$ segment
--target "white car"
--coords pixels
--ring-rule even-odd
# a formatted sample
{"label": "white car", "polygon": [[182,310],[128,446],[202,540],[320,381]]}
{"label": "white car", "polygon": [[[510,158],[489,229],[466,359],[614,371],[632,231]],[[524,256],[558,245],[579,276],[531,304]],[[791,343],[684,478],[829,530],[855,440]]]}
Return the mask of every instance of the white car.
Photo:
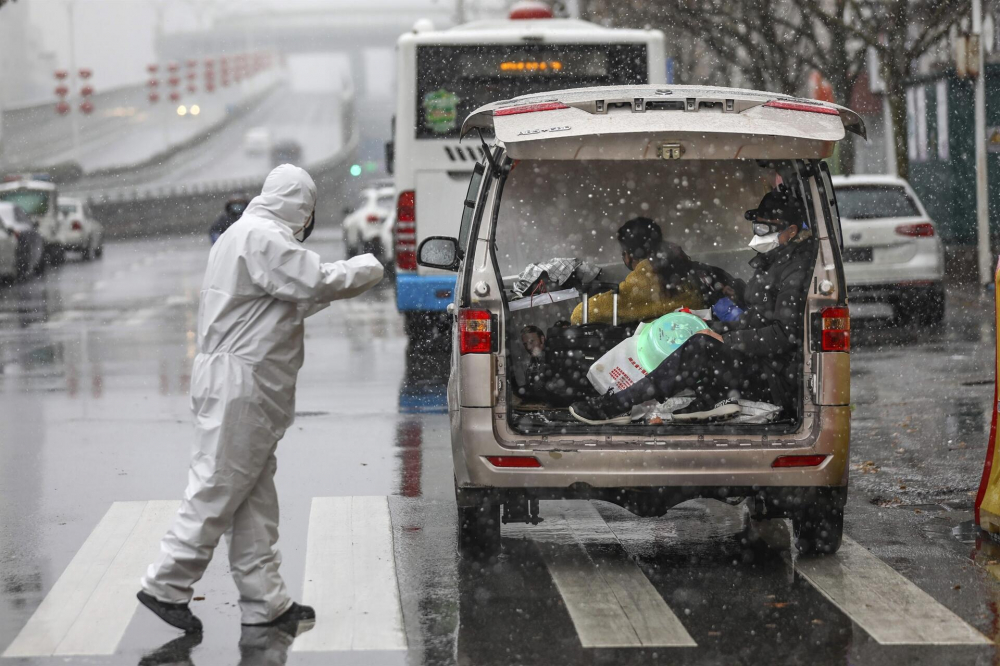
{"label": "white car", "polygon": [[905,323],[915,322],[926,325],[936,325],[944,319],[945,308],[943,247],[935,225],[910,185],[899,177],[882,175],[834,176],[833,182],[841,219],[844,263],[852,317],[886,318]]}
{"label": "white car", "polygon": [[7,176],[0,185],[0,201],[8,202],[21,207],[35,224],[45,243],[45,253],[49,262],[55,265],[63,261],[65,253],[64,230],[57,211],[57,189],[53,183],[38,176]]}
{"label": "white car", "polygon": [[392,237],[392,228],[395,217],[394,212],[396,200],[395,188],[390,186],[368,187],[362,190],[354,204],[344,209],[345,217],[342,224],[343,236],[348,257],[370,252],[384,264],[391,263],[394,259],[394,249]]}
{"label": "white car", "polygon": [[[18,262],[18,249],[19,241],[14,229],[3,224],[3,211],[0,209],[0,280],[11,281],[19,277]],[[1,209],[8,204],[0,204]],[[13,204],[9,206],[13,209]]]}
{"label": "white car", "polygon": [[58,200],[58,206],[65,250],[80,252],[83,260],[88,261],[96,258],[100,258],[103,254],[103,226],[93,218],[89,204],[80,199],[60,196]]}
{"label": "white car", "polygon": [[255,127],[247,131],[244,137],[244,151],[249,155],[269,155],[272,143],[270,131],[265,127]]}

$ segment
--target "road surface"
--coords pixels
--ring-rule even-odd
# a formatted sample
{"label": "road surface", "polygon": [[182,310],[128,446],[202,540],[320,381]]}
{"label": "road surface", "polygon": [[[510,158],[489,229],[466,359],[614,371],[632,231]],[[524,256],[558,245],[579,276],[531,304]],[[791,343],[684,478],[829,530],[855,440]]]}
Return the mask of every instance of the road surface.
{"label": "road surface", "polygon": [[[209,247],[203,238],[111,243],[99,263],[71,263],[39,280],[0,289],[0,653],[5,664],[619,664],[985,664],[994,662],[1000,623],[1000,548],[978,540],[968,525],[991,413],[993,347],[992,308],[961,289],[951,290],[948,326],[943,332],[856,331],[853,357],[854,433],[846,544],[837,556],[801,561],[789,548],[786,524],[772,525],[761,548],[740,547],[741,511],[712,501],[687,502],[658,519],[639,519],[612,505],[584,502],[541,503],[541,526],[504,526],[504,556],[486,566],[457,558],[448,415],[444,401],[448,360],[433,352],[409,356],[389,284],[356,301],[337,303],[309,321],[306,362],[298,386],[298,419],[278,449],[283,572],[294,596],[317,605],[319,623],[292,644],[275,631],[240,630],[235,589],[228,576],[224,544],[197,589],[193,609],[206,622],[203,640],[183,639],[134,601],[137,582],[182,494],[192,434],[187,392],[195,342],[197,294]],[[330,259],[342,256],[337,229],[319,230],[309,244]]]}

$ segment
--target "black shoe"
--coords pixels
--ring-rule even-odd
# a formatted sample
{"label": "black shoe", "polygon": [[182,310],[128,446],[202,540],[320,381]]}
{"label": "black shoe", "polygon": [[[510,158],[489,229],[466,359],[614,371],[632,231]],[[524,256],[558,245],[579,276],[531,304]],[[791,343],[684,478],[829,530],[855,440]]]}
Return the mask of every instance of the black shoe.
{"label": "black shoe", "polygon": [[573,403],[569,409],[571,415],[578,421],[591,425],[616,424],[629,424],[631,420],[631,408],[623,409],[616,398],[610,393]]}
{"label": "black shoe", "polygon": [[680,423],[706,423],[728,421],[739,415],[741,411],[737,399],[729,398],[713,403],[706,398],[698,397],[688,406],[672,413],[672,421]]}
{"label": "black shoe", "polygon": [[316,616],[313,608],[293,602],[291,606],[281,615],[270,622],[262,623],[243,623],[243,626],[278,627],[293,626],[301,622],[314,622]]}
{"label": "black shoe", "polygon": [[162,602],[141,590],[137,595],[138,600],[155,614],[168,624],[189,633],[202,633],[202,623],[190,610],[188,604],[179,604]]}

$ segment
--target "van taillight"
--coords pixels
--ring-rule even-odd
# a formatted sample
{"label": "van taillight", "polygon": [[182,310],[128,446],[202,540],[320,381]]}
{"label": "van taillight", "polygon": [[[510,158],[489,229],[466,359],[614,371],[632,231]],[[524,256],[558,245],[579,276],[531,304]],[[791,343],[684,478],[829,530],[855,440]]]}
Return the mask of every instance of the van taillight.
{"label": "van taillight", "polygon": [[821,349],[825,352],[850,352],[850,319],[848,307],[830,307],[823,310],[821,314],[822,322],[822,340]]}
{"label": "van taillight", "polygon": [[409,190],[400,193],[397,202],[397,220],[395,232],[396,244],[395,251],[397,268],[403,270],[417,270],[416,248],[415,191]]}
{"label": "van taillight", "polygon": [[488,353],[492,352],[492,317],[490,311],[466,309],[459,309],[459,337],[461,354]]}
{"label": "van taillight", "polygon": [[76,220],[74,220],[71,225],[71,229],[74,231],[81,231],[82,229],[82,225],[80,221]]}
{"label": "van taillight", "polygon": [[935,230],[933,225],[929,223],[918,223],[914,224],[906,224],[895,226],[895,234],[908,237],[931,237],[935,236]]}

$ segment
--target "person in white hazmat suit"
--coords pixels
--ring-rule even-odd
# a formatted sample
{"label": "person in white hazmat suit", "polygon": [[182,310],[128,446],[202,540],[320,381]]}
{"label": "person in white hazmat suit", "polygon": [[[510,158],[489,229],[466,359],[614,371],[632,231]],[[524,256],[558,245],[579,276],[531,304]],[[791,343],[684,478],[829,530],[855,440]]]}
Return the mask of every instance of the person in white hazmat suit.
{"label": "person in white hazmat suit", "polygon": [[286,164],[276,167],[267,177],[260,195],[251,200],[242,217],[212,247],[200,295],[198,322],[198,351],[192,373],[191,400],[196,422],[196,440],[183,502],[174,523],[162,541],[159,555],[142,579],[139,600],[166,622],[188,632],[201,632],[201,621],[187,608],[196,582],[201,578],[222,535],[226,533],[232,574],[239,592],[243,625],[285,625],[315,618],[312,608],[293,603],[279,573],[280,555],[274,546],[278,538],[278,504],[274,480],[277,444],[293,421],[296,379],[304,355],[304,319],[335,300],[358,296],[382,280],[384,267],[370,254],[325,264],[317,254],[301,246],[315,224],[316,185],[302,168]]}

